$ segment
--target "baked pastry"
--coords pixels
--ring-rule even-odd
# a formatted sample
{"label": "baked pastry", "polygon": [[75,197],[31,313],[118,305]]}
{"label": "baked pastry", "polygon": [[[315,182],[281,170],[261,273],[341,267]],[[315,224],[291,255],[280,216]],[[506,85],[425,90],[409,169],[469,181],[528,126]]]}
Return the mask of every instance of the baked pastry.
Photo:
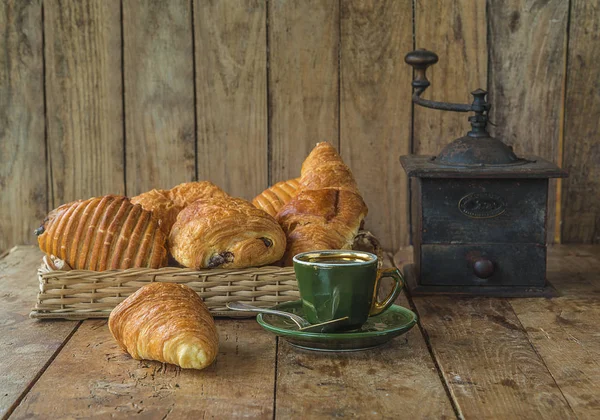
{"label": "baked pastry", "polygon": [[114,308],[110,315],[108,325],[113,336],[121,348],[137,360],[146,359],[174,364],[184,368],[202,369],[210,365],[216,358],[218,351],[218,335],[212,316],[200,297],[190,288],[184,285],[169,283],[151,283],[135,292]]}
{"label": "baked pastry", "polygon": [[53,255],[63,260],[74,269],[84,269],[100,271],[111,269],[123,269],[137,267],[159,268],[167,264],[166,234],[158,225],[158,220],[153,217],[151,212],[144,210],[141,206],[132,204],[129,199],[123,196],[109,195],[85,200],[80,200],[65,204],[50,212],[40,228],[36,230],[40,249],[48,255]]}
{"label": "baked pastry", "polygon": [[136,196],[131,199],[132,203],[141,205],[145,210],[152,211],[155,217],[157,217],[165,232],[169,233],[180,211],[188,205],[200,198],[209,198],[215,196],[225,197],[229,196],[217,186],[208,181],[201,181],[199,182],[189,182],[180,184],[174,187],[170,190],[162,190],[154,189],[145,193]]}
{"label": "baked pastry", "polygon": [[359,194],[349,191],[330,188],[316,190],[305,190],[300,192],[286,205],[281,209],[277,216],[278,221],[286,233],[287,241],[287,247],[284,259],[284,265],[292,265],[293,256],[302,252],[327,249],[353,249],[354,240],[367,213],[367,207]]}
{"label": "baked pastry", "polygon": [[200,181],[196,182],[189,182],[180,184],[169,190],[169,198],[178,206],[184,208],[195,201],[201,198],[224,197],[229,197],[229,195],[216,185],[208,181]]}
{"label": "baked pastry", "polygon": [[302,172],[301,183],[299,189],[304,191],[309,190],[316,190],[332,188],[339,190],[351,191],[360,194],[355,180],[349,168],[342,162],[341,157],[339,162],[318,163],[318,165],[314,167],[303,165],[309,169]]}
{"label": "baked pastry", "polygon": [[283,261],[285,265],[292,265],[294,255],[301,252],[324,249],[352,249],[357,235],[367,214],[368,210],[360,194],[356,183],[349,168],[345,164],[333,146],[324,142],[316,145],[303,164],[299,189],[296,195],[280,209],[276,217],[286,234],[287,248]]}
{"label": "baked pastry", "polygon": [[285,234],[275,219],[246,200],[230,197],[215,196],[197,200],[180,212],[169,236],[169,247],[171,254],[177,262],[187,267],[199,268],[241,268],[267,265],[278,261],[284,253],[286,244]]}
{"label": "baked pastry", "polygon": [[131,198],[131,202],[135,204],[139,204],[144,210],[151,211],[158,220],[160,225],[167,234],[175,222],[178,215],[182,208],[174,203],[169,196],[169,190],[162,190],[154,189],[147,192]]}
{"label": "baked pastry", "polygon": [[[278,211],[295,196],[300,185],[300,178],[296,178],[280,182],[267,189],[253,199],[253,204],[258,208],[260,208],[275,217]],[[383,261],[383,251],[379,241],[371,232],[360,229],[354,239],[352,249],[362,251],[369,252],[377,255],[380,261]],[[321,158],[325,155],[331,158],[333,155],[328,148],[328,154],[318,154],[312,155]],[[313,161],[313,164],[319,164],[319,161]],[[323,160],[322,163],[326,164],[328,160]],[[328,166],[323,164],[319,169]]]}
{"label": "baked pastry", "polygon": [[292,179],[279,182],[265,190],[253,199],[252,203],[258,208],[263,210],[272,216],[275,217],[277,213],[297,192],[300,178]]}

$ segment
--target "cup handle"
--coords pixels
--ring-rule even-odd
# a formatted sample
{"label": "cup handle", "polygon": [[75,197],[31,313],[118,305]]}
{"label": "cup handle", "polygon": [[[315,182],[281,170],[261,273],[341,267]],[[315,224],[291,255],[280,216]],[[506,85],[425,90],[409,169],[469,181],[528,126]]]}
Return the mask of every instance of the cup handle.
{"label": "cup handle", "polygon": [[[375,316],[380,314],[389,308],[398,297],[404,285],[404,280],[402,275],[397,268],[390,268],[379,270],[374,290],[373,302],[370,311],[369,316]],[[381,279],[385,278],[387,277],[391,278],[395,281],[395,285],[389,295],[382,301],[378,301],[377,296]]]}

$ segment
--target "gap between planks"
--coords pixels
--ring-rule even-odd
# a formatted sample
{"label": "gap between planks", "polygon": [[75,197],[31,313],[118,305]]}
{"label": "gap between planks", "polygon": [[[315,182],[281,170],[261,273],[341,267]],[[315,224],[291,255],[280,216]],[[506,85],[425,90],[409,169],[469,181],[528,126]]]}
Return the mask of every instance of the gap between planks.
{"label": "gap between planks", "polygon": [[77,331],[83,322],[84,321],[79,321],[57,349],[53,353],[48,360],[31,381],[15,401],[9,408],[5,414],[2,418],[2,420],[8,419],[33,387],[56,358],[65,346]]}
{"label": "gap between planks", "polygon": [[[6,418],[12,414],[72,336],[80,324],[70,321],[49,324],[37,322],[27,318],[38,287],[31,283],[37,283],[35,271],[43,254],[35,246],[16,246],[0,255],[0,317],[3,321],[0,327],[0,347],[6,351],[0,368],[3,372],[2,393],[0,397],[0,417]],[[18,348],[20,353],[14,353]]]}
{"label": "gap between planks", "polygon": [[[559,334],[555,337],[556,345],[551,345],[536,338],[540,331],[550,339],[547,333],[542,329],[535,327],[536,323],[532,321],[538,313],[543,313],[547,322],[542,326],[552,325],[552,309],[570,308],[573,313],[585,313],[586,302],[595,302],[600,291],[597,272],[600,267],[600,247],[564,246],[549,247],[548,277],[561,292],[562,297],[551,299],[519,299],[509,298],[497,299],[496,307],[504,306],[512,314],[515,324],[524,334],[523,346],[527,346],[540,362],[539,372],[547,372],[547,379],[553,386],[546,384],[563,401],[563,413],[575,417],[585,417],[596,412],[592,406],[596,400],[591,396],[598,385],[591,379],[592,373],[583,376],[582,381],[588,380],[585,386],[575,386],[568,380],[580,369],[586,369],[580,359],[594,360],[594,354],[588,354],[577,346],[565,363],[559,361],[565,356],[556,357],[564,345],[560,340],[565,338]],[[420,323],[424,337],[440,374],[448,376],[448,370],[444,368],[443,363],[449,364],[448,359],[438,362],[437,357],[444,359],[444,351],[449,349],[443,347],[439,349],[441,356],[432,354],[441,345],[433,342],[426,328]],[[465,412],[469,418],[473,410],[463,397],[454,394],[455,386],[443,380],[458,408],[458,416]],[[405,247],[396,254],[394,262],[397,267],[412,261],[412,247]],[[418,308],[424,305],[427,310],[427,301],[414,302],[414,298],[408,297],[413,309],[419,315]],[[589,340],[594,336],[593,331],[578,336]],[[531,384],[544,385],[542,374]],[[494,393],[492,383],[482,391]],[[585,325],[579,322],[578,326],[584,330]],[[430,324],[434,330],[436,324]],[[460,406],[461,399],[465,406]],[[584,275],[586,282],[581,281]]]}
{"label": "gap between planks", "polygon": [[547,370],[567,405],[574,414],[575,412],[568,399],[564,393],[555,376],[548,366],[546,362],[532,341],[530,336],[524,326],[519,316],[512,303],[511,299],[507,299],[510,307],[522,330],[526,332],[525,336],[529,345],[534,352],[538,357],[542,363],[545,369]]}
{"label": "gap between planks", "polygon": [[[442,370],[434,353],[432,345],[427,331],[422,324],[419,312],[405,282],[403,289],[411,309],[417,316],[418,321],[417,325],[425,343],[432,361],[434,365],[439,378],[441,382],[455,414],[458,419],[465,419],[456,400],[443,374]],[[391,264],[402,271],[402,267],[396,263],[395,255],[392,253],[386,253],[386,255]],[[413,247],[406,247],[411,249]]]}
{"label": "gap between planks", "polygon": [[[41,407],[35,403],[39,398],[41,390],[46,389],[51,382],[55,382],[50,379],[55,376],[58,371],[64,370],[66,361],[70,357],[66,354],[69,347],[71,352],[74,348],[78,348],[81,344],[81,334],[85,334],[80,327],[87,324],[82,322],[77,323],[61,343],[35,375],[28,385],[24,389],[11,407],[7,415],[8,416],[14,413],[17,417],[32,410],[38,409]],[[274,366],[272,388],[273,402],[272,401],[273,417],[277,412],[277,379],[279,359],[281,355],[280,347],[278,341],[275,341],[274,346],[273,360]],[[34,247],[26,247],[31,249],[33,253]],[[423,346],[423,355],[425,352],[425,346]],[[440,389],[442,396],[445,392]],[[452,408],[448,407],[450,412],[452,412]],[[421,333],[414,331],[417,335]],[[386,253],[387,257],[391,254]]]}

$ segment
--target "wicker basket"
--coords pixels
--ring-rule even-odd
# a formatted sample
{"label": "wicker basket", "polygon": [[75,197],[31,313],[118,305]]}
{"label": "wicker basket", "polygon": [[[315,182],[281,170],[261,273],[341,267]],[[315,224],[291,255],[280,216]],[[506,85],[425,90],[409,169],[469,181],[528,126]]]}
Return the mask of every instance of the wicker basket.
{"label": "wicker basket", "polygon": [[293,267],[268,267],[241,269],[220,269],[198,270],[170,267],[155,269],[138,268],[123,270],[101,271],[58,269],[56,262],[44,257],[42,265],[38,270],[39,285],[40,289],[35,306],[30,314],[31,318],[59,318],[77,320],[92,318],[108,318],[111,310],[128,296],[150,282],[167,282],[185,284],[198,293],[214,316],[246,317],[256,315],[251,313],[231,311],[225,306],[227,302],[238,301],[262,307],[270,307],[280,303],[299,299]]}

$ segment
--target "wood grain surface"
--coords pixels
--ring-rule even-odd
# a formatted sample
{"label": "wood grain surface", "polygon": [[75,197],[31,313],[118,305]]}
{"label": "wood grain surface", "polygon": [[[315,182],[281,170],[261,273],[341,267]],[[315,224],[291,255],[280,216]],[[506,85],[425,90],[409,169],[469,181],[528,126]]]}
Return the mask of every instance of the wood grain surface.
{"label": "wood grain surface", "polygon": [[111,193],[124,194],[123,122],[122,109],[120,4],[118,0],[97,1],[87,0],[78,2],[51,0],[44,2],[45,67],[47,114],[47,147],[52,201],[51,208],[69,201]]}
{"label": "wood grain surface", "polygon": [[269,87],[269,118],[271,151],[270,158],[271,176],[270,183],[274,183],[299,176],[301,164],[317,142],[327,141],[339,148],[339,47],[340,43],[339,24],[339,0],[312,0],[297,2],[276,0],[269,2]]}
{"label": "wood grain surface", "polygon": [[581,419],[596,419],[600,411],[600,335],[598,331],[597,321],[600,317],[600,301],[596,298],[579,299],[560,298],[551,300],[529,299],[510,300],[522,325],[526,329],[529,339],[544,362],[577,417]]}
{"label": "wood grain surface", "polygon": [[[414,305],[421,316],[421,326],[383,346],[366,352],[325,354],[298,350],[262,330],[253,320],[216,320],[220,338],[220,351],[216,363],[204,371],[183,370],[155,362],[133,360],[118,348],[104,321],[65,322],[61,321],[38,321],[26,318],[38,288],[35,274],[42,253],[34,247],[18,247],[0,260],[0,329],[0,416],[15,418],[70,418],[109,417],[126,418],[136,415],[151,418],[220,418],[361,417],[397,417],[400,413],[412,418],[588,418],[600,416],[599,385],[600,336],[598,330],[600,279],[600,250],[598,246],[552,246],[549,251],[549,272],[562,296],[554,299],[522,299],[423,297],[407,300],[402,295],[397,303],[405,306]],[[396,262],[409,262],[412,256],[408,247],[396,254]]]}
{"label": "wood grain surface", "polygon": [[[396,338],[386,345],[372,350],[343,353],[318,353],[296,349],[283,340],[279,338],[276,390],[276,417],[287,418],[320,418],[364,416],[379,418],[389,418],[397,416],[400,412],[408,418],[454,418],[453,406],[440,380],[428,351],[422,334],[417,326],[405,335]],[[409,308],[410,304],[403,292],[394,303]],[[384,267],[394,267],[393,255],[385,253]],[[380,291],[380,300],[389,292],[391,284],[385,282]],[[425,399],[430,402],[425,406],[421,403]]]}
{"label": "wood grain surface", "polygon": [[526,332],[507,300],[490,298],[433,297],[417,297],[413,299],[423,326],[427,333],[433,353],[443,373],[443,377],[464,418],[550,418],[563,419],[576,417],[541,357],[536,353],[529,340]]}
{"label": "wood grain surface", "polygon": [[350,0],[341,2],[341,65],[340,146],[342,157],[352,170],[365,201],[369,207],[366,225],[381,241],[384,249],[391,250],[408,243],[408,191],[407,178],[399,163],[399,156],[410,153],[411,70],[404,64],[403,56],[412,46],[412,20],[410,3],[392,0],[375,2],[362,0]]}
{"label": "wood grain surface", "polygon": [[[220,347],[216,362],[205,370],[181,369],[174,366],[151,361],[136,361],[120,349],[110,333],[106,321],[85,321],[52,364],[24,399],[11,418],[86,418],[91,416],[127,418],[138,414],[146,418],[183,418],[187,419],[248,417],[255,418],[272,418],[274,381],[275,375],[275,337],[259,332],[260,328],[254,320],[219,320],[217,324],[220,342]],[[55,389],[59,382],[61,391],[60,403],[56,403]]]}
{"label": "wood grain surface", "polygon": [[[283,340],[279,339],[276,391],[276,418],[335,418],[358,417],[389,418],[427,418],[444,419],[455,418],[451,403],[443,387],[418,327],[414,327],[411,331],[376,349],[350,353],[317,353],[295,349]],[[396,302],[408,308],[409,303],[403,295]]]}
{"label": "wood grain surface", "polygon": [[165,2],[156,0],[150,1],[134,0],[123,2],[123,25],[126,146],[126,183],[128,195],[132,196],[156,188],[168,189],[180,183],[194,180],[196,163],[195,152],[196,144],[194,98],[194,60],[192,46],[193,38],[190,0],[181,0]]}
{"label": "wood grain surface", "polygon": [[572,176],[562,183],[550,182],[548,240],[585,243],[600,243],[600,140],[599,136],[600,92],[595,63],[599,60],[599,0],[434,1],[308,0],[171,1],[68,0],[5,0],[0,7],[0,184],[0,251],[18,243],[35,243],[30,228],[48,210],[70,200],[110,193],[135,193],[155,187],[166,187],[196,178],[211,180],[238,197],[252,198],[271,183],[297,175],[300,163],[316,141],[333,141],[355,174],[370,210],[367,223],[389,251],[410,243],[408,184],[397,157],[410,153],[438,153],[445,144],[468,131],[467,115],[413,107],[410,101],[411,69],[402,60],[407,52],[418,46],[437,51],[441,61],[428,71],[432,85],[423,96],[444,101],[471,102],[468,92],[478,87],[490,89],[492,132],[514,146],[517,154],[536,153],[567,168]]}
{"label": "wood grain surface", "polygon": [[[517,340],[513,337],[525,333],[530,346],[539,357],[572,410],[567,417],[596,418],[600,412],[600,405],[597,397],[599,384],[598,375],[598,326],[592,320],[597,318],[600,289],[600,248],[591,245],[563,246],[548,247],[548,267],[547,278],[562,296],[554,299],[501,299],[426,297],[413,299],[421,317],[421,321],[427,332],[426,337],[450,386],[464,417],[476,411],[468,404],[466,412],[463,405],[471,401],[465,397],[479,398],[472,402],[479,408],[484,404],[497,412],[500,418],[503,412],[512,417],[508,409],[516,395],[523,399],[527,398],[520,392],[521,386],[531,386],[533,390],[540,389],[539,379],[549,380],[536,361],[532,365],[536,375],[531,375],[520,366],[525,354],[532,357],[527,344],[521,337]],[[507,398],[499,384],[490,384],[481,380],[481,376],[502,377],[503,371],[516,369],[531,377],[535,383],[527,383],[506,381],[499,383],[514,388],[517,393]],[[394,261],[398,267],[412,262],[412,247],[405,247],[395,254]],[[452,383],[451,375],[463,368],[465,363],[470,366],[466,371],[475,372],[479,380],[468,379],[469,383],[459,374],[461,380]],[[511,330],[506,336],[511,338],[512,342],[496,334],[499,325]],[[538,410],[554,410],[554,405],[548,399],[546,408],[539,404]],[[506,359],[509,363],[496,362],[495,353]],[[539,400],[545,394],[533,391]],[[511,347],[516,347],[515,356],[509,351]],[[484,370],[478,368],[482,363],[489,367]],[[465,354],[463,346],[471,349]],[[562,418],[559,410],[554,416]],[[465,332],[472,338],[465,338]],[[461,404],[461,394],[465,398]],[[439,331],[445,331],[441,337]]]}
{"label": "wood grain surface", "polygon": [[[490,97],[492,105],[489,119],[498,126],[490,126],[491,133],[513,147],[517,155],[536,155],[558,164],[560,151],[559,131],[562,107],[562,91],[565,72],[568,2],[556,0],[543,3],[527,0],[512,0],[507,2],[488,1],[489,88],[492,93]],[[550,180],[547,221],[547,240],[552,243],[555,237],[556,181]]]}
{"label": "wood grain surface", "polygon": [[0,253],[15,244],[31,242],[33,238],[32,232],[43,219],[48,209],[48,201],[45,148],[45,125],[44,107],[42,22],[41,1],[24,2],[17,0],[0,2],[0,59],[0,191],[0,212],[2,216],[0,222]]}
{"label": "wood grain surface", "polygon": [[568,246],[553,246],[548,248],[548,258],[547,279],[562,295],[575,298],[595,298],[600,299],[600,250],[597,246],[591,245],[572,245]]}
{"label": "wood grain surface", "polygon": [[194,5],[196,82],[197,94],[196,108],[198,128],[197,162],[199,180],[211,180],[230,194],[248,199],[252,198],[268,186],[267,127],[267,62],[266,39],[266,0],[245,0],[232,2],[206,1],[195,0]]}
{"label": "wood grain surface", "polygon": [[562,236],[563,241],[569,243],[600,243],[600,117],[600,81],[597,64],[600,60],[600,0],[571,0],[571,21],[568,48],[568,62],[565,109],[564,148],[564,164],[570,175],[563,183],[562,200],[563,215]]}
{"label": "wood grain surface", "polygon": [[[424,98],[440,101],[460,103],[471,103],[473,99],[469,93],[478,88],[487,89],[487,76],[488,54],[486,39],[486,10],[485,3],[477,0],[440,1],[432,0],[415,0],[415,48],[424,48],[437,53],[440,61],[427,70],[427,76],[432,84],[423,95]],[[456,138],[464,136],[469,130],[468,114],[436,110],[415,106],[413,128],[413,149],[416,154],[437,155],[443,147]]]}
{"label": "wood grain surface", "polygon": [[548,249],[548,279],[562,296],[556,299],[511,299],[510,302],[522,325],[526,330],[531,343],[546,365],[566,399],[578,418],[587,419],[597,418],[600,412],[600,337],[597,320],[600,316],[600,250],[598,246],[584,245],[575,246],[555,246]]}
{"label": "wood grain surface", "polygon": [[0,260],[0,355],[0,417],[4,418],[29,388],[78,324],[76,321],[62,321],[46,322],[29,319],[28,315],[35,302],[38,285],[36,270],[40,266],[42,254],[35,246],[16,247],[6,256]]}

